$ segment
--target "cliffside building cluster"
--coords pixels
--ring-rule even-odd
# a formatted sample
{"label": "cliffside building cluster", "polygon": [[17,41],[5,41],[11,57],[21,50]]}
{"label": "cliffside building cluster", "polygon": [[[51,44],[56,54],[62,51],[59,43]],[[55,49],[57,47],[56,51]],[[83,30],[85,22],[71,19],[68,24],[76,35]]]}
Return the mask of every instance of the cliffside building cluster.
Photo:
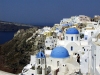
{"label": "cliffside building cluster", "polygon": [[[44,45],[40,45],[42,46],[39,52],[35,55],[31,55],[30,58],[31,56],[30,64],[26,65],[23,69],[21,74],[19,75],[77,75],[77,71],[79,74],[79,75],[83,74],[84,75],[88,74],[93,75],[100,75],[100,39],[100,16],[96,15],[93,20],[89,17],[84,15],[81,15],[77,16],[73,16],[70,18],[64,18],[64,19],[60,21],[60,24],[56,24],[52,27],[45,27],[42,29],[40,29],[36,32],[40,33],[37,35],[39,36],[43,35],[45,38]],[[80,56],[80,65],[77,61],[77,57],[78,53]]]}

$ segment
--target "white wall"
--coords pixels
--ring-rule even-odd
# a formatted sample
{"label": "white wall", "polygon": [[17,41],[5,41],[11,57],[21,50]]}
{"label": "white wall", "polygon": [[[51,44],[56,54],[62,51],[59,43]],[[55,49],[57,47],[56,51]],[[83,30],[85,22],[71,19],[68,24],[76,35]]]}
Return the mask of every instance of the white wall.
{"label": "white wall", "polygon": [[[71,38],[72,37],[73,37],[73,41],[81,41],[80,40],[80,35],[78,34],[65,34],[65,40],[68,41],[72,41]],[[78,40],[77,39],[78,36]]]}
{"label": "white wall", "polygon": [[[78,45],[74,42],[71,42],[66,45],[66,49],[68,50],[69,54],[77,53],[80,49],[80,46]],[[73,48],[73,50],[71,50],[71,45]]]}
{"label": "white wall", "polygon": [[[50,57],[49,63],[50,62],[52,63],[50,64],[56,68],[59,67],[61,63],[63,63],[66,59],[66,61],[69,60],[69,58],[54,58]],[[57,66],[57,61],[59,61],[59,66]],[[68,62],[66,62],[66,63],[67,63]]]}
{"label": "white wall", "polygon": [[96,48],[95,44],[92,43],[91,52],[91,73],[94,74],[95,73],[96,65],[96,61],[95,52]]}
{"label": "white wall", "polygon": [[[92,42],[92,38],[91,38],[96,32],[96,30],[85,30],[84,35],[84,41],[86,36],[88,41],[90,38]],[[92,36],[91,33],[91,32],[93,32]]]}
{"label": "white wall", "polygon": [[51,37],[46,37],[45,44],[46,47],[50,47],[50,49],[54,48],[56,46],[57,42],[56,38],[53,38],[53,36],[49,36]]}
{"label": "white wall", "polygon": [[100,63],[100,46],[96,46],[96,67],[99,67]]}
{"label": "white wall", "polygon": [[30,64],[34,65],[36,61],[36,55],[31,55],[30,58]]}

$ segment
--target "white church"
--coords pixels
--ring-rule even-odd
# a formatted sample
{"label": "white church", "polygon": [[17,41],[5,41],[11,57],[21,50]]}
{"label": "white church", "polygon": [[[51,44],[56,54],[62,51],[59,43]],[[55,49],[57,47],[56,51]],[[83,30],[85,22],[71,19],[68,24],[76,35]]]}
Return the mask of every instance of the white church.
{"label": "white church", "polygon": [[[47,56],[41,51],[36,54],[36,56],[33,56],[34,61],[30,62],[30,64],[25,67],[22,72],[22,74],[31,75],[68,75],[72,74],[75,75],[77,71],[78,73],[79,69],[79,65],[75,59],[70,55],[69,54],[69,53],[66,48],[65,48],[61,46],[58,46],[54,48],[51,53],[50,56]],[[35,64],[31,64],[34,63],[35,62]],[[33,66],[34,68],[35,69],[32,68]]]}

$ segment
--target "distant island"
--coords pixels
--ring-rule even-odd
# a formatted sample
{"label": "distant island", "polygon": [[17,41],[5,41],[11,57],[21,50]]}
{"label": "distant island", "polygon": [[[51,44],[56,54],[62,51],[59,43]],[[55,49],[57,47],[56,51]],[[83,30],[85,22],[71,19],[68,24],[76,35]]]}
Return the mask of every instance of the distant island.
{"label": "distant island", "polygon": [[26,24],[21,24],[12,22],[0,21],[0,31],[18,31],[20,29],[26,29],[35,27],[42,28],[44,26],[39,26]]}

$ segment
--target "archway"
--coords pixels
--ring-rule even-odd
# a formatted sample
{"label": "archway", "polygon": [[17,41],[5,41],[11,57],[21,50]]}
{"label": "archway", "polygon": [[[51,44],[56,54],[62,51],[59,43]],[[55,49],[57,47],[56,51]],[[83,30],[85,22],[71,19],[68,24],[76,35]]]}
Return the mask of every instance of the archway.
{"label": "archway", "polygon": [[37,70],[37,74],[42,74],[42,67],[38,66]]}
{"label": "archway", "polygon": [[51,66],[48,66],[47,69],[47,70],[48,75],[51,71]]}

